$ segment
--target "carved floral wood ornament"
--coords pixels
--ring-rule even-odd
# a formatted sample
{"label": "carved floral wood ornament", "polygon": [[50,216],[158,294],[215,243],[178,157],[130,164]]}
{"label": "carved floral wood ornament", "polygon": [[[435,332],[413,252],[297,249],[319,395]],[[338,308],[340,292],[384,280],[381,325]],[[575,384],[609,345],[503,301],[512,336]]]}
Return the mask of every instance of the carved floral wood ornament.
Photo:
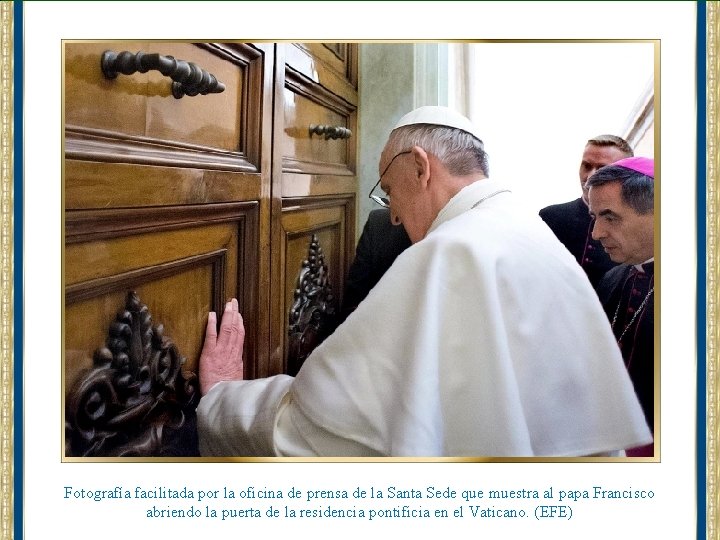
{"label": "carved floral wood ornament", "polygon": [[120,311],[110,327],[106,346],[96,349],[93,360],[94,366],[79,376],[66,399],[66,456],[165,456],[198,455],[195,411],[199,398],[197,374],[182,371],[185,361],[172,341],[163,335],[163,325],[153,326],[149,311],[134,292],[129,292],[124,310]]}
{"label": "carved floral wood ornament", "polygon": [[297,280],[293,303],[289,313],[289,351],[287,365],[288,374],[295,376],[305,360],[313,350],[332,332],[335,318],[334,298],[329,280],[327,267],[325,263],[323,250],[316,235],[312,234],[307,259],[303,261]]}

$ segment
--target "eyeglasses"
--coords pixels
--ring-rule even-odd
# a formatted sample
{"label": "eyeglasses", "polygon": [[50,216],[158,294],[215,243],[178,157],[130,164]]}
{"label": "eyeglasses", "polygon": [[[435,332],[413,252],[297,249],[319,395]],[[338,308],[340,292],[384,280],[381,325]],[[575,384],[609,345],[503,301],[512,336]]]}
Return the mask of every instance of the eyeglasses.
{"label": "eyeglasses", "polygon": [[380,175],[378,180],[371,190],[369,197],[381,206],[387,208],[390,206],[390,201],[389,197],[385,196],[374,195],[373,193],[380,183],[383,177],[389,169],[392,164],[397,157],[401,155],[411,153],[411,150],[406,150],[401,152],[400,152],[393,157]]}

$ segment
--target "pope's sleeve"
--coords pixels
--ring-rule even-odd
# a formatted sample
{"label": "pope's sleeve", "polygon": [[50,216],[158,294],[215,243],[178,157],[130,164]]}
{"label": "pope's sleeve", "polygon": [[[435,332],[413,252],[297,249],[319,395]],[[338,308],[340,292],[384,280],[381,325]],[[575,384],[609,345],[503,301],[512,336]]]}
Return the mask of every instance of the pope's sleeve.
{"label": "pope's sleeve", "polygon": [[218,383],[201,399],[197,409],[198,430],[200,453],[205,456],[272,456],[277,454],[274,443],[274,432],[279,412],[294,379],[286,375],[277,375],[264,379],[241,381],[230,381]]}
{"label": "pope's sleeve", "polygon": [[197,410],[200,453],[205,456],[335,456],[350,455],[357,456],[378,455],[372,449],[350,438],[343,437],[329,431],[304,414],[293,400],[292,384],[294,379],[286,375],[279,375],[270,378],[246,381],[223,382],[216,385],[201,400]]}

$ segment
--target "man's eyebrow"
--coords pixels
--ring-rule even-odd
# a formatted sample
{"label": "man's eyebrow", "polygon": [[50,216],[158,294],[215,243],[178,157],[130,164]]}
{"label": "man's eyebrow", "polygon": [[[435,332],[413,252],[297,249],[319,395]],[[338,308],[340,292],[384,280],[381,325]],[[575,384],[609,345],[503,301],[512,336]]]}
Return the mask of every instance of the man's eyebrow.
{"label": "man's eyebrow", "polygon": [[609,215],[613,216],[617,216],[619,214],[617,214],[613,211],[609,209],[607,209],[600,211],[598,214],[598,216],[605,216]]}

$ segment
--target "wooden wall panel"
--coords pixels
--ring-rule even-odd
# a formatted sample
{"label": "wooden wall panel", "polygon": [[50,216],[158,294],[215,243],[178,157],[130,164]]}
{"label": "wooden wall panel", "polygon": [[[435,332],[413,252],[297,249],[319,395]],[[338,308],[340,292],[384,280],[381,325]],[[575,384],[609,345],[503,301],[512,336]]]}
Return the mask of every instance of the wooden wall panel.
{"label": "wooden wall panel", "polygon": [[352,253],[354,237],[352,229],[355,203],[353,196],[340,197],[285,199],[281,222],[282,230],[280,243],[278,247],[282,266],[281,280],[277,287],[281,295],[280,300],[279,313],[284,315],[283,325],[285,332],[279,336],[283,358],[283,371],[287,371],[288,363],[288,318],[298,284],[298,277],[303,267],[303,263],[308,260],[311,243],[315,240],[322,250],[327,271],[327,275],[333,298],[332,305],[333,311],[337,314],[342,298],[349,257],[348,253]]}
{"label": "wooden wall panel", "polygon": [[[132,289],[148,307],[156,324],[162,324],[166,335],[173,339],[179,351],[186,359],[185,367],[197,374],[197,360],[204,335],[204,320],[199,314],[216,308],[215,289],[219,288],[214,280],[215,270],[212,265],[193,267],[169,276],[133,284]],[[92,358],[96,350],[105,345],[108,335],[108,330],[117,313],[124,308],[127,289],[118,287],[102,293],[90,290],[93,295],[85,299],[81,298],[66,303],[65,378],[66,389],[70,388],[82,370],[92,367]],[[194,290],[192,295],[179,295],[178,291]]]}
{"label": "wooden wall panel", "polygon": [[[244,75],[242,67],[220,58],[208,50],[185,43],[119,42],[110,44],[98,43],[86,43],[69,44],[66,48],[66,126],[79,126],[138,136],[204,145],[208,147],[239,151],[241,111]],[[120,49],[131,52],[157,53],[194,63],[212,74],[225,84],[226,90],[221,93],[175,99],[171,92],[171,79],[154,70],[126,75],[120,73],[115,79],[108,79],[102,73],[99,59],[105,50],[121,53]]]}
{"label": "wooden wall panel", "polygon": [[[264,56],[262,50],[243,44],[203,44],[152,42],[113,42],[109,43],[68,43],[65,48],[65,150],[68,157],[106,161],[142,163],[165,165],[172,163],[228,170],[259,170],[265,76]],[[193,63],[217,77],[226,87],[224,92],[174,98],[171,92],[171,79],[152,69],[145,73],[119,74],[113,79],[106,78],[101,69],[101,56],[106,50],[151,53],[157,53]]]}
{"label": "wooden wall panel", "polygon": [[323,135],[310,135],[310,126],[325,125],[348,128],[348,113],[337,112],[307,97],[286,90],[284,103],[285,113],[285,143],[281,149],[284,157],[293,157],[299,161],[305,161],[343,165],[347,168],[347,142],[343,139],[328,140]]}
{"label": "wooden wall panel", "polygon": [[65,189],[65,208],[69,210],[78,209],[100,209],[116,207],[138,207],[216,203],[227,201],[245,201],[260,200],[263,196],[263,179],[260,174],[240,173],[176,166],[168,167],[67,159],[64,165]]}
{"label": "wooden wall panel", "polygon": [[357,75],[358,50],[357,45],[346,43],[303,43],[298,45],[307,50],[316,57],[320,59],[338,73],[341,74],[356,90],[358,81]]}
{"label": "wooden wall panel", "polygon": [[[308,172],[343,175],[353,175],[355,170],[354,155],[354,146],[357,139],[356,130],[356,104],[346,101],[338,96],[327,91],[323,86],[301,76],[289,65],[285,75],[285,89],[283,93],[284,119],[283,136],[280,143],[284,162],[283,167],[284,171]],[[312,130],[321,127],[344,131],[340,136],[317,133]]]}
{"label": "wooden wall panel", "polygon": [[[296,357],[295,338],[289,339],[291,313],[297,281],[312,245],[322,249],[327,270],[328,285],[332,289],[334,309],[339,308],[345,276],[354,252],[356,197],[357,115],[358,95],[353,83],[356,64],[348,63],[348,72],[336,54],[320,44],[281,44],[276,47],[276,64],[285,68],[276,70],[275,89],[274,147],[279,150],[281,158],[273,162],[272,200],[271,329],[268,374],[291,371],[288,360]],[[342,128],[343,136],[336,138],[311,133],[310,128],[313,124]],[[357,45],[343,44],[339,49],[346,50],[348,60],[357,52]]]}
{"label": "wooden wall panel", "polygon": [[346,61],[339,61],[329,49],[323,43],[296,43],[282,45],[286,65],[291,69],[306,78],[317,83],[330,92],[350,103],[357,103],[357,44],[338,44],[347,50]]}
{"label": "wooden wall panel", "polygon": [[66,306],[65,319],[66,360],[66,383],[70,384],[75,373],[90,364],[94,350],[104,344],[109,322],[123,305],[127,291],[135,291],[176,343],[180,352],[188,358],[188,368],[195,369],[203,338],[207,312],[212,310],[221,312],[225,301],[236,296],[246,317],[247,341],[245,351],[248,375],[252,375],[256,362],[258,335],[258,270],[257,203],[238,203],[234,205],[201,206],[202,214],[175,214],[172,209],[134,210],[135,215],[128,212],[70,212],[66,214],[65,285]]}

